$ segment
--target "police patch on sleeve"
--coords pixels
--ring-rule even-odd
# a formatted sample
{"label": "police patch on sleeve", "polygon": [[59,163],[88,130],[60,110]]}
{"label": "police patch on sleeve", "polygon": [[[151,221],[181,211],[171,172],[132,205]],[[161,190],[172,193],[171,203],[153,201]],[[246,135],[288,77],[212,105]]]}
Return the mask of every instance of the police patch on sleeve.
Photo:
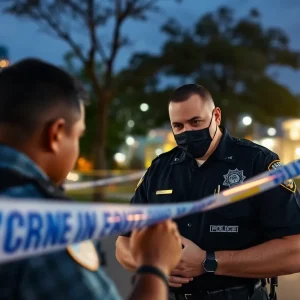
{"label": "police patch on sleeve", "polygon": [[[293,179],[289,179],[285,181],[280,185],[282,186],[288,190],[294,193],[295,193],[296,189],[296,184],[294,180]],[[283,165],[280,160],[274,160],[269,164],[268,169],[269,170],[277,169],[278,167],[283,166]]]}
{"label": "police patch on sleeve", "polygon": [[95,271],[99,269],[100,263],[99,257],[96,249],[92,241],[88,240],[89,241],[80,242],[82,243],[73,244],[67,247],[67,250],[71,257],[78,263],[87,269],[91,271]]}

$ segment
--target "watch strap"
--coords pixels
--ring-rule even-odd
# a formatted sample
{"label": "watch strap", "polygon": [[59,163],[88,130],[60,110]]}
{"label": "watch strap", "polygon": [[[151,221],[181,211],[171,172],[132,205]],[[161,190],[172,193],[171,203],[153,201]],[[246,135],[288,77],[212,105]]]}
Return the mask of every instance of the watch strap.
{"label": "watch strap", "polygon": [[168,278],[160,269],[150,265],[143,265],[137,269],[135,274],[132,279],[132,283],[134,284],[136,280],[136,275],[143,274],[151,274],[155,275],[163,280],[167,287],[169,287]]}
{"label": "watch strap", "polygon": [[209,260],[215,260],[216,259],[215,254],[215,252],[213,251],[207,251],[206,254],[206,259]]}

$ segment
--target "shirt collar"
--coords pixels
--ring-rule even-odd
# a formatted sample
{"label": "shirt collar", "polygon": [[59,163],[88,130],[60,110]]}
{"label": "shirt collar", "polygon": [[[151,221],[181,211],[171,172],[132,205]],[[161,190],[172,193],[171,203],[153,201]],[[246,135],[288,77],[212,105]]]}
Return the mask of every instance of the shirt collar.
{"label": "shirt collar", "polygon": [[232,144],[233,146],[234,142],[233,138],[225,127],[221,126],[220,125],[220,129],[222,132],[222,136],[220,141],[216,149],[212,155],[211,156],[212,159],[216,159],[215,158],[220,160],[234,163],[235,161],[235,159],[233,155],[233,149]]}
{"label": "shirt collar", "polygon": [[8,146],[2,144],[1,146],[0,144],[0,167],[8,169],[13,170],[27,177],[31,177],[39,179],[41,179],[49,181],[49,179],[47,175],[40,169],[36,163],[31,160],[28,156],[21,152],[15,149]]}
{"label": "shirt collar", "polygon": [[172,159],[170,163],[171,165],[181,163],[184,161],[185,161],[186,157],[186,152],[181,149],[178,147],[176,147],[178,150],[175,157]]}

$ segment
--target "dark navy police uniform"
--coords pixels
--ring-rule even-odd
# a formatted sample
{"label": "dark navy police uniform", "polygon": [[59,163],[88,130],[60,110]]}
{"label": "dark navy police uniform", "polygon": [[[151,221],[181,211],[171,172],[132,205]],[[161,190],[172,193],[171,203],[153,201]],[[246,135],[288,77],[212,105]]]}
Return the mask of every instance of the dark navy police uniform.
{"label": "dark navy police uniform", "polygon": [[[223,135],[218,147],[205,163],[199,166],[196,160],[181,149],[177,147],[170,151],[161,155],[155,159],[139,183],[131,202],[133,204],[149,203],[153,204],[164,203],[176,203],[200,199],[218,192],[235,186],[256,175],[281,165],[277,155],[269,150],[248,140],[233,138],[225,128],[221,128]],[[270,240],[300,233],[300,210],[298,205],[299,195],[294,181],[291,180],[275,188],[251,198],[209,211],[191,215],[176,220],[181,235],[192,241],[205,251],[234,250],[246,249]],[[264,289],[260,287],[260,280],[222,276],[207,273],[195,278],[189,284],[183,284],[181,288],[169,288],[176,294],[171,294],[170,299],[234,299],[244,300],[249,299],[255,289],[260,291],[256,293],[264,293],[250,299],[267,299],[267,295]],[[231,296],[227,296],[225,289],[232,288]],[[209,296],[207,291],[219,291]]]}

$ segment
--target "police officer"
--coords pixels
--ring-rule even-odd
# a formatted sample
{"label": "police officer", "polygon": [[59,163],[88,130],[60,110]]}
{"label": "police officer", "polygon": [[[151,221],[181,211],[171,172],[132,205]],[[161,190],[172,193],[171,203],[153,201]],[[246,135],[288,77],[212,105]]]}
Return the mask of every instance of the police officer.
{"label": "police officer", "polygon": [[[77,159],[79,151],[79,140],[85,130],[84,115],[84,96],[81,89],[68,74],[54,66],[35,59],[27,59],[9,67],[0,73],[0,196],[27,199],[37,198],[41,201],[59,199],[70,201],[60,188],[66,176],[73,167]],[[0,299],[10,300],[85,299],[117,300],[121,299],[114,285],[104,272],[98,254],[92,241],[87,241],[76,245],[70,245],[64,250],[0,265]],[[136,285],[132,292],[130,299],[149,299],[149,295],[154,299],[162,300],[167,298],[168,285],[167,276],[178,263],[181,255],[180,237],[175,223],[168,221],[134,233],[131,239],[130,250],[139,267],[135,277]],[[2,243],[6,240],[6,247],[12,249],[24,243],[14,231],[11,236],[1,236]],[[164,250],[157,252],[154,247],[158,238],[163,235],[165,241]],[[30,250],[37,242],[37,235],[26,240]],[[169,257],[169,251],[175,247],[175,257]]]}
{"label": "police officer", "polygon": [[[182,237],[182,260],[173,271],[169,280],[170,290],[170,299],[208,299],[212,300],[219,299],[243,300],[250,299],[267,299],[267,294],[263,279],[275,276],[300,272],[300,222],[299,195],[294,181],[290,180],[269,191],[231,205],[222,207],[200,214],[194,214],[176,220]],[[174,136],[178,146],[154,159],[150,167],[140,181],[131,202],[135,204],[146,203],[176,203],[199,199],[235,186],[256,175],[281,165],[277,154],[248,140],[235,138],[221,125],[221,109],[216,107],[210,94],[204,87],[194,84],[187,84],[175,90],[169,101],[169,115]],[[116,258],[127,270],[135,270],[136,265],[128,250],[128,235],[118,237],[116,244]]]}

